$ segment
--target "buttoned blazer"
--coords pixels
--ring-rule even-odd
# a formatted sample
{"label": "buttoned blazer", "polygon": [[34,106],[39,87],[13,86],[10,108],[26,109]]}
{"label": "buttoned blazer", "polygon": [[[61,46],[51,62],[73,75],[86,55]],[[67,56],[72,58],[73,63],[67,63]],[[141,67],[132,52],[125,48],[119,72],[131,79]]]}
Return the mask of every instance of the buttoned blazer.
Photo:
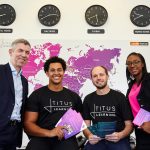
{"label": "buttoned blazer", "polygon": [[[3,130],[3,133],[6,129],[5,128],[9,122],[10,120],[11,115],[14,108],[15,102],[15,94],[13,78],[10,66],[8,63],[4,65],[0,65],[0,135]],[[23,119],[23,115],[25,103],[26,100],[28,95],[28,83],[26,78],[22,75],[21,76],[22,83],[23,89],[23,97],[22,101],[21,116],[21,123],[24,124],[22,123]],[[17,144],[20,148],[21,145],[22,139],[22,127],[20,127],[18,141],[17,140]]]}

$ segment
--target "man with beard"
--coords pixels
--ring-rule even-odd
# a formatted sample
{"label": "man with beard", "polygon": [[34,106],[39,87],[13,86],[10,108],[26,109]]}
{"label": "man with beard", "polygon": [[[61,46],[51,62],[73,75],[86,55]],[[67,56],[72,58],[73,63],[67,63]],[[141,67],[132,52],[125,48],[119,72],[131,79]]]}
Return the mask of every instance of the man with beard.
{"label": "man with beard", "polygon": [[78,150],[78,146],[77,144],[76,137],[75,136],[71,137],[70,138],[65,140],[64,137],[63,139],[64,135],[63,128],[67,129],[63,126],[59,126],[55,127],[55,126],[60,119],[69,108],[71,108],[77,111],[77,112],[81,112],[82,108],[82,103],[81,99],[77,94],[70,90],[64,87],[63,87],[62,83],[64,75],[66,68],[66,63],[62,58],[56,57],[52,57],[46,61],[44,65],[44,70],[46,74],[49,79],[49,84],[35,91],[31,94],[27,103],[24,123],[25,131],[31,138],[26,149],[27,150],[68,150]]}
{"label": "man with beard", "polygon": [[[121,93],[117,91],[110,89],[107,83],[108,81],[108,72],[106,68],[102,66],[95,66],[91,71],[91,76],[93,84],[96,88],[96,91],[86,96],[83,103],[83,117],[86,123],[89,128],[84,130],[84,134],[88,140],[88,142],[85,147],[85,150],[130,150],[129,137],[129,136],[132,131],[132,121],[131,123],[132,118],[131,111],[129,107],[126,99],[124,95]],[[111,126],[107,130],[105,125],[111,124],[114,123],[114,131],[110,132]],[[92,131],[90,127],[91,125],[92,123],[92,126],[96,128]],[[105,130],[100,127],[103,123]],[[105,135],[102,136],[102,133]],[[98,132],[99,130],[99,134],[97,134]],[[99,135],[100,133],[101,131],[101,135]],[[106,135],[104,133],[106,132]]]}

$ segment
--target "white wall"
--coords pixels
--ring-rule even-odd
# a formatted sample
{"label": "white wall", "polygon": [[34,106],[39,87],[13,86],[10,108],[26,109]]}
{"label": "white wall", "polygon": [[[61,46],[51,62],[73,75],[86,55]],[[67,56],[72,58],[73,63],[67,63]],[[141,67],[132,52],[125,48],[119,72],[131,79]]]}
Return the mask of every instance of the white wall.
{"label": "white wall", "polygon": [[[72,40],[81,39],[93,39],[105,40],[103,39],[110,40],[147,40],[150,36],[150,35],[134,35],[133,32],[134,29],[140,29],[133,25],[130,20],[130,12],[135,5],[144,4],[150,6],[150,1],[148,0],[110,0],[63,0],[37,0],[39,1],[33,0],[1,0],[0,3],[7,3],[11,5],[15,8],[17,15],[15,22],[11,25],[5,28],[13,28],[13,34],[0,34],[0,38],[13,38],[22,37],[30,39],[30,38],[35,39],[35,38],[42,39],[74,39]],[[99,28],[105,29],[106,34],[99,34],[95,35],[87,34],[87,29],[92,28],[86,22],[84,16],[85,16],[85,12],[88,7],[94,4],[99,4],[103,6],[107,9],[108,13],[108,19],[105,25]],[[37,15],[40,8],[46,4],[54,4],[60,9],[61,13],[61,19],[59,23],[55,26],[50,28],[58,29],[60,33],[56,34],[49,34],[47,35],[41,34],[40,30],[48,27],[45,27],[39,23]],[[149,26],[142,29],[149,29]]]}
{"label": "white wall", "polygon": [[[127,41],[128,45],[131,41],[143,41],[150,42],[150,34],[141,35],[133,34],[133,29],[150,29],[150,25],[146,27],[142,28],[137,27],[132,24],[130,20],[130,12],[134,6],[142,4],[150,7],[150,0],[63,0],[6,0],[0,0],[0,4],[7,3],[11,5],[15,8],[16,12],[16,19],[14,23],[9,26],[5,27],[0,26],[0,28],[12,28],[14,33],[8,33],[6,34],[0,33],[0,40],[6,39],[5,41],[12,39],[21,38],[26,38],[30,40],[36,40],[43,39],[55,41],[56,40],[62,40],[81,41],[79,40],[92,41],[94,40],[99,41],[105,41],[112,44],[114,39],[114,41]],[[93,29],[94,27],[89,26],[86,22],[84,18],[86,9],[91,5],[95,5],[93,4],[98,4],[103,6],[107,9],[108,13],[108,19],[105,25],[96,29],[105,29],[105,34],[87,34],[87,29]],[[37,17],[39,9],[45,4],[51,4],[55,5],[60,9],[61,13],[61,20],[56,26],[52,27],[46,27],[40,24]],[[58,29],[59,34],[41,34],[41,29]],[[7,52],[2,52],[2,47],[0,44],[0,63],[7,62]],[[144,55],[146,59],[147,63],[147,67],[148,67],[150,71],[149,51],[144,50]],[[123,50],[123,56],[121,57],[124,64],[127,54]],[[25,146],[28,141],[26,136],[24,136],[23,146]],[[137,51],[143,50],[143,47],[139,47]],[[125,48],[130,48],[130,45],[129,45]],[[130,50],[134,50],[133,46]]]}

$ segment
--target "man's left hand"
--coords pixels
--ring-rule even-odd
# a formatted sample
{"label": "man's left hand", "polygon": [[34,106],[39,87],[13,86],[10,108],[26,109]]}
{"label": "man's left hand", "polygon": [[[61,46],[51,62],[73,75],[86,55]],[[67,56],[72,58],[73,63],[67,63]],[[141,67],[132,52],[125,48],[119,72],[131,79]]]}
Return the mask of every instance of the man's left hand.
{"label": "man's left hand", "polygon": [[106,141],[107,140],[115,143],[118,142],[121,138],[121,134],[119,132],[115,132],[113,133],[105,136]]}

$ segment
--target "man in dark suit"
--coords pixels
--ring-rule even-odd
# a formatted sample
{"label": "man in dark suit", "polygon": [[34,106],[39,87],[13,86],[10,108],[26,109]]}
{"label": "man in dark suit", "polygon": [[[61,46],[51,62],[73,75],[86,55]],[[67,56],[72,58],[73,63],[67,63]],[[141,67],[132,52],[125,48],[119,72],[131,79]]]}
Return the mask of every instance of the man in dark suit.
{"label": "man in dark suit", "polygon": [[12,41],[11,47],[9,50],[10,59],[9,63],[8,63],[4,65],[0,65],[0,150],[16,150],[16,147],[20,147],[22,142],[22,127],[23,115],[25,100],[27,99],[28,91],[28,84],[27,80],[22,74],[22,70],[21,68],[27,63],[29,56],[31,48],[30,44],[27,40],[23,39],[18,39],[13,42]]}

